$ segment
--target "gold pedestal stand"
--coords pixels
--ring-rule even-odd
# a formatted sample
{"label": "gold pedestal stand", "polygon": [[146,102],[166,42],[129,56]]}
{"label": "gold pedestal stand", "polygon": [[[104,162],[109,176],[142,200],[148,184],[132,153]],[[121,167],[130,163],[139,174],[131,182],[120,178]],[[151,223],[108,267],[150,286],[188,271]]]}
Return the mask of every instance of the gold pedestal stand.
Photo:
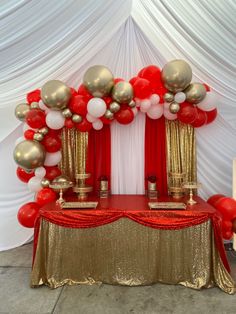
{"label": "gold pedestal stand", "polygon": [[189,201],[188,199],[187,204],[191,206],[192,205],[198,204],[197,203],[193,198],[193,194],[194,196],[193,191],[195,189],[199,189],[197,188],[201,187],[201,184],[197,182],[186,182],[188,183],[184,183],[183,186],[184,189],[188,189],[189,191]]}
{"label": "gold pedestal stand", "polygon": [[171,172],[169,174],[169,194],[175,199],[179,199],[183,197],[184,195],[183,183],[185,178],[185,173]]}
{"label": "gold pedestal stand", "polygon": [[73,182],[71,182],[69,178],[67,176],[63,175],[60,176],[55,178],[49,186],[51,188],[56,192],[59,193],[59,198],[56,202],[62,205],[65,201],[63,198],[63,193],[67,191],[69,188],[73,186]]}
{"label": "gold pedestal stand", "polygon": [[93,190],[92,186],[86,185],[85,180],[91,176],[91,174],[81,173],[80,174],[76,174],[75,177],[76,181],[76,185],[73,187],[73,191],[77,194],[79,200],[86,200],[88,197],[88,193],[92,191]]}

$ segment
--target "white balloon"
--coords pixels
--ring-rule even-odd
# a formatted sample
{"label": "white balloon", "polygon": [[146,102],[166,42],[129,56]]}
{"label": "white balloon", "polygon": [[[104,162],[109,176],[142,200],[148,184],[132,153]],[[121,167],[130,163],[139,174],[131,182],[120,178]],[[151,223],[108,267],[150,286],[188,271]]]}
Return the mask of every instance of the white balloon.
{"label": "white balloon", "polygon": [[42,100],[41,100],[38,102],[39,106],[40,109],[45,111],[47,113],[51,110],[44,104]]}
{"label": "white balloon", "polygon": [[15,142],[15,146],[21,142],[25,140],[25,138],[24,137],[21,137],[17,138]]}
{"label": "white balloon", "polygon": [[101,117],[105,114],[106,110],[107,109],[106,104],[104,100],[100,98],[95,98],[97,97],[90,99],[87,105],[87,109],[89,114],[94,117],[97,118]]}
{"label": "white balloon", "polygon": [[49,128],[57,130],[62,128],[64,126],[65,118],[60,111],[52,110],[51,110],[47,113],[46,118],[46,123]]}
{"label": "white balloon", "polygon": [[141,101],[140,110],[142,112],[146,112],[150,109],[151,105],[151,101],[149,99],[145,99]]}
{"label": "white balloon", "polygon": [[28,182],[28,186],[29,190],[33,192],[37,192],[42,189],[41,182],[42,178],[40,178],[35,176],[31,178]]}
{"label": "white balloon", "polygon": [[157,105],[158,104],[160,100],[160,96],[157,94],[152,94],[150,98],[151,104],[152,105]]}
{"label": "white balloon", "polygon": [[89,122],[93,123],[94,122],[98,119],[94,117],[88,113],[87,112],[86,118]]}
{"label": "white balloon", "polygon": [[204,111],[210,111],[215,109],[216,108],[216,104],[218,100],[216,94],[212,92],[207,92],[207,93],[204,99],[199,103],[197,105],[198,108]]}
{"label": "white balloon", "polygon": [[167,110],[168,109],[164,109],[164,115],[166,119],[171,120],[176,120],[177,118],[177,114],[174,114],[169,111],[169,109]]}
{"label": "white balloon", "polygon": [[44,167],[39,167],[35,169],[35,176],[42,179],[46,174],[46,171]]}
{"label": "white balloon", "polygon": [[100,120],[98,119],[92,123],[93,127],[95,130],[99,130],[103,128],[103,122]]}
{"label": "white balloon", "polygon": [[169,110],[170,103],[166,102],[164,102],[164,106],[163,104],[164,110]]}
{"label": "white balloon", "polygon": [[182,103],[186,100],[186,96],[184,92],[179,92],[175,94],[174,98],[175,102]]}
{"label": "white balloon", "polygon": [[132,110],[134,114],[134,118],[138,113],[138,109],[135,107],[133,107]]}
{"label": "white balloon", "polygon": [[156,104],[158,105],[151,106],[147,113],[148,117],[150,117],[152,119],[156,119],[160,118],[163,114],[163,110],[164,110],[163,106],[160,104]]}
{"label": "white balloon", "polygon": [[62,156],[61,151],[58,151],[54,153],[46,153],[46,156],[44,164],[46,166],[54,166],[58,164],[61,160]]}

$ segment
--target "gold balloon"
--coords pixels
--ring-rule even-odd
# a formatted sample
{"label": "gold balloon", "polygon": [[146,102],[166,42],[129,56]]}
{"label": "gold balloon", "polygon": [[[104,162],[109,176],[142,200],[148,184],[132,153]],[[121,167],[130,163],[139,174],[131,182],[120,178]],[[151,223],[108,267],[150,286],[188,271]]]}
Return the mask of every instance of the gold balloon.
{"label": "gold balloon", "polygon": [[187,101],[191,103],[196,104],[200,102],[205,98],[206,94],[206,90],[204,86],[200,83],[192,83],[185,89],[186,101]]}
{"label": "gold balloon", "polygon": [[66,118],[70,118],[72,115],[72,113],[69,108],[67,108],[62,111],[62,115]]}
{"label": "gold balloon", "polygon": [[33,109],[38,109],[39,107],[39,106],[38,102],[33,102],[30,104],[30,108]]}
{"label": "gold balloon", "polygon": [[82,122],[82,117],[80,115],[76,114],[75,113],[72,117],[72,121],[75,123],[79,123]]}
{"label": "gold balloon", "polygon": [[180,110],[180,106],[179,103],[175,102],[172,102],[169,107],[169,111],[174,114],[175,114]]}
{"label": "gold balloon", "polygon": [[40,129],[39,128],[38,133],[45,135],[49,132],[48,128],[46,127],[44,127]]}
{"label": "gold balloon", "polygon": [[108,68],[104,66],[98,65],[97,65],[90,67],[85,73],[83,79],[83,84],[94,97],[101,97],[105,96],[109,94],[114,84],[114,78],[112,74]]}
{"label": "gold balloon", "polygon": [[111,103],[109,108],[110,112],[115,113],[119,111],[120,109],[120,104],[116,102],[113,102]]}
{"label": "gold balloon", "polygon": [[168,92],[164,94],[164,100],[167,102],[172,102],[174,99],[174,95],[175,94]]}
{"label": "gold balloon", "polygon": [[41,133],[35,133],[33,137],[34,140],[38,141],[42,141],[44,137],[45,136]]}
{"label": "gold balloon", "polygon": [[134,100],[131,100],[129,104],[128,105],[132,108],[136,107],[136,104]]}
{"label": "gold balloon", "polygon": [[106,110],[105,115],[106,118],[110,120],[114,118],[114,114],[109,110]]}
{"label": "gold balloon", "polygon": [[30,110],[30,106],[27,104],[26,103],[22,103],[22,104],[17,105],[15,109],[15,114],[16,118],[20,120],[21,121],[25,121],[25,119],[27,114]]}
{"label": "gold balloon", "polygon": [[129,82],[121,81],[117,83],[116,83],[112,91],[112,98],[116,101],[120,103],[128,103],[132,100],[133,96],[133,89],[132,85]]}
{"label": "gold balloon", "polygon": [[49,187],[50,183],[50,181],[48,179],[44,178],[43,178],[41,182],[41,186],[44,187],[42,188]]}
{"label": "gold balloon", "polygon": [[14,158],[16,163],[21,167],[25,169],[34,169],[43,165],[45,159],[46,153],[44,148],[43,145],[36,141],[28,140],[26,140],[21,142],[15,147],[14,154]]}
{"label": "gold balloon", "polygon": [[191,68],[188,64],[188,63],[183,60],[173,60],[169,62],[163,67],[163,69],[161,75],[162,80],[166,88],[171,91],[176,93],[177,92],[184,90],[190,83],[192,78],[192,72]]}
{"label": "gold balloon", "polygon": [[57,110],[60,110],[65,109],[71,97],[71,91],[69,87],[67,86],[62,82],[58,80],[51,80],[44,84],[41,90],[41,97],[44,103],[45,104],[50,108]]}

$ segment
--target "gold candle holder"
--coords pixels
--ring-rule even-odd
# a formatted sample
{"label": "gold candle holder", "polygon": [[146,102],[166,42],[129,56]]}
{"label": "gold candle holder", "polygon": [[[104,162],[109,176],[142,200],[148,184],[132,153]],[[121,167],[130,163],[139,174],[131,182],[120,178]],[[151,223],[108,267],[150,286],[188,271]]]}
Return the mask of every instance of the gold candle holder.
{"label": "gold candle holder", "polygon": [[77,194],[79,200],[86,200],[88,197],[88,193],[92,191],[93,190],[92,186],[87,185],[84,181],[92,175],[84,173],[80,173],[75,175],[76,183],[77,184],[73,187],[73,191]]}
{"label": "gold candle holder", "polygon": [[59,198],[56,202],[62,205],[65,201],[63,198],[63,193],[67,191],[69,188],[73,186],[73,182],[71,182],[69,178],[67,176],[63,175],[56,177],[49,186],[51,188],[56,192],[59,193]]}
{"label": "gold candle holder", "polygon": [[201,184],[197,182],[187,182],[183,184],[183,188],[188,189],[189,191],[189,201],[188,199],[187,204],[191,206],[197,204],[197,200],[196,202],[193,198],[194,193],[193,192],[194,189],[199,189],[197,188],[201,187]]}

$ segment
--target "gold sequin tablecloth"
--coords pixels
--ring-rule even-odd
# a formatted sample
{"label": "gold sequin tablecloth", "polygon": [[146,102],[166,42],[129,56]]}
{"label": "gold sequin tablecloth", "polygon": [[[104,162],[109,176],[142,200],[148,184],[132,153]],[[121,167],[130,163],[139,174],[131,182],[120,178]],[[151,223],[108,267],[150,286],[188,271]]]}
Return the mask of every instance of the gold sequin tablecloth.
{"label": "gold sequin tablecloth", "polygon": [[36,252],[31,277],[31,286],[35,287],[45,284],[52,288],[56,288],[63,285],[105,283],[133,286],[142,285],[148,285],[159,282],[170,284],[179,284],[195,289],[208,288],[216,285],[227,293],[232,294],[236,292],[235,283],[225,268],[216,246],[211,219],[197,225],[176,230],[164,230],[145,226],[126,217],[121,218],[114,221],[100,226],[89,228],[69,228],[55,224],[41,217]]}

